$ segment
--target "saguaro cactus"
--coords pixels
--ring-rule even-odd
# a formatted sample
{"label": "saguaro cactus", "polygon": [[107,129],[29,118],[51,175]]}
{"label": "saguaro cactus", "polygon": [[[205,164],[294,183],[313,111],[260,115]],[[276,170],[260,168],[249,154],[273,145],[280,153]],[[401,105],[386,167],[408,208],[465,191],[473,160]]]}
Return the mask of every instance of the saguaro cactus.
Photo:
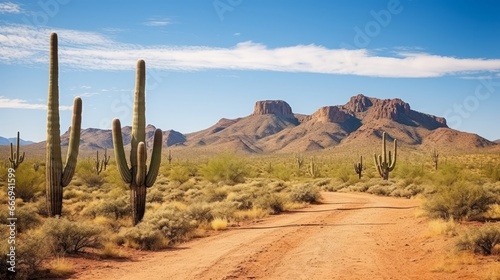
{"label": "saguaro cactus", "polygon": [[59,109],[58,69],[58,39],[56,33],[52,33],[50,39],[49,85],[48,90],[48,106],[47,129],[46,152],[46,190],[47,208],[49,216],[60,216],[62,211],[62,198],[63,188],[69,184],[74,174],[77,162],[79,148],[81,124],[82,100],[78,97],[74,98],[72,122],[66,164],[63,166],[61,155],[60,136]]}
{"label": "saguaro cactus", "polygon": [[390,150],[387,155],[386,148],[386,134],[384,131],[382,138],[382,155],[378,155],[374,154],[375,164],[380,175],[384,180],[388,180],[389,176],[389,173],[394,170],[396,164],[397,150],[397,141],[395,138],[394,143],[394,154],[392,154]]}
{"label": "saguaro cactus", "polygon": [[358,163],[354,163],[354,168],[356,173],[358,174],[360,180],[362,178],[363,166],[363,159],[361,155],[360,159],[360,162]]}
{"label": "saguaro cactus", "polygon": [[25,156],[25,152],[24,151],[21,157],[20,154],[20,150],[19,152],[20,146],[20,132],[17,132],[16,150],[14,153],[14,148],[12,143],[10,143],[10,147],[11,155],[9,158],[10,164],[12,169],[16,170],[20,164],[24,161]]}
{"label": "saguaro cactus", "polygon": [[154,136],[153,149],[149,168],[147,171],[146,160],[145,129],[146,128],[145,113],[145,62],[140,59],[137,63],[135,92],[132,131],[130,159],[130,168],[128,165],[125,155],[120,122],[116,117],[113,121],[112,131],[115,157],[118,169],[123,180],[130,185],[130,199],[132,210],[132,218],[134,225],[138,224],[142,219],[145,213],[146,195],[146,189],[152,186],[156,180],[161,162],[162,136],[162,130],[156,129]]}
{"label": "saguaro cactus", "polygon": [[431,157],[433,161],[435,168],[435,170],[438,170],[439,153],[436,149],[433,149],[433,151],[431,155]]}

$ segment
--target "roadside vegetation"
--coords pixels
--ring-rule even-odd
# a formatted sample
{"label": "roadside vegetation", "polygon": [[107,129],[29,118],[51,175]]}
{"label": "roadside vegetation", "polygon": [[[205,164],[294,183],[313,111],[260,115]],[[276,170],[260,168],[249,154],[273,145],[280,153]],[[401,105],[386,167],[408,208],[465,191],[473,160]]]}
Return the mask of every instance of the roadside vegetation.
{"label": "roadside vegetation", "polygon": [[[48,218],[45,202],[45,167],[42,163],[35,171],[33,163],[28,160],[17,168],[17,192],[16,209],[19,248],[17,246],[19,278],[26,278],[42,272],[50,276],[71,275],[71,266],[64,258],[74,255],[98,257],[102,259],[127,259],[126,250],[161,250],[194,238],[198,238],[284,212],[321,202],[321,191],[342,192],[365,192],[370,194],[423,200],[422,208],[431,221],[435,234],[455,238],[457,249],[484,255],[500,255],[500,155],[469,155],[449,157],[442,161],[436,171],[430,159],[399,159],[388,181],[381,178],[371,160],[365,160],[361,179],[353,168],[354,158],[336,158],[318,155],[302,156],[303,162],[298,164],[296,155],[244,157],[228,153],[202,158],[174,158],[170,163],[164,158],[156,184],[148,190],[144,220],[136,226],[132,226],[128,187],[122,180],[112,159],[105,170],[97,174],[91,160],[79,160],[75,175],[70,185],[63,189],[63,218]],[[7,261],[8,244],[2,241],[0,248],[3,264]],[[7,167],[0,166],[0,184],[6,186]],[[0,203],[7,205],[6,187],[0,189]],[[0,211],[0,223],[7,223],[7,211]],[[0,235],[9,236],[8,227],[1,226]],[[0,275],[6,274],[4,265]]]}

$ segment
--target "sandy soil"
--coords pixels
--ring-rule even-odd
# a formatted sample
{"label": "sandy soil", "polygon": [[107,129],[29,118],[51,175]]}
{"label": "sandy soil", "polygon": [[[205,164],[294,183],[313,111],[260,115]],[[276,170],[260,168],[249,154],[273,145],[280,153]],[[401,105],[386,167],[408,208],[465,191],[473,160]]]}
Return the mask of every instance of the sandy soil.
{"label": "sandy soil", "polygon": [[77,273],[73,275],[73,279],[276,279],[483,279],[485,272],[498,264],[497,260],[476,258],[454,259],[455,254],[450,253],[450,244],[441,236],[429,238],[427,222],[415,215],[419,203],[415,200],[407,200],[353,193],[323,193],[324,204],[319,205],[254,222],[250,224],[231,229],[216,235],[182,244],[173,249],[159,252],[140,252],[126,261],[103,260],[99,261],[87,261],[84,265],[75,262]]}

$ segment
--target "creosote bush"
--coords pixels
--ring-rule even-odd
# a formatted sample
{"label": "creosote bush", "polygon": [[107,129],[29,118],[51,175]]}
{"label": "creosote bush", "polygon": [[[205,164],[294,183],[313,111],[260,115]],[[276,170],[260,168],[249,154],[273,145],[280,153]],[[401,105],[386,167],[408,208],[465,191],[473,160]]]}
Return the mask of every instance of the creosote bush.
{"label": "creosote bush", "polygon": [[234,155],[228,154],[222,154],[210,159],[207,164],[203,166],[201,170],[201,174],[208,180],[212,182],[222,182],[226,184],[233,185],[239,183],[243,183],[245,179],[249,172],[249,169],[247,165],[243,160],[239,158]]}
{"label": "creosote bush", "polygon": [[492,203],[494,203],[494,198],[491,193],[487,192],[484,187],[468,183],[460,183],[453,186],[444,186],[438,187],[435,193],[429,196],[429,197],[423,207],[431,218],[441,218],[446,220],[453,219],[459,221],[464,219],[469,220],[477,219],[487,211]]}
{"label": "creosote bush", "polygon": [[77,253],[87,248],[101,248],[103,240],[101,233],[102,229],[97,226],[91,224],[78,222],[73,222],[63,218],[51,218],[47,220],[41,228],[41,231],[51,245],[52,249],[55,254],[62,253]]}
{"label": "creosote bush", "polygon": [[495,246],[500,245],[500,224],[489,224],[484,226],[470,229],[461,236],[456,246],[461,250],[467,250],[476,253],[476,254],[491,255]]}
{"label": "creosote bush", "polygon": [[302,202],[314,204],[315,203],[319,203],[321,196],[319,189],[319,188],[310,184],[303,184],[292,188],[290,194],[292,201],[297,202]]}

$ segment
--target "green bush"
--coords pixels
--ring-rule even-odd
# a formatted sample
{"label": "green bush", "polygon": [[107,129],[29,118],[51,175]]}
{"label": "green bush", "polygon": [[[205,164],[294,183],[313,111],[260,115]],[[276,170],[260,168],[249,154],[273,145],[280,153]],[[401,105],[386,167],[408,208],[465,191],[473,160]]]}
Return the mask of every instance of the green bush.
{"label": "green bush", "polygon": [[424,208],[431,218],[441,218],[447,220],[451,219],[458,220],[468,219],[469,220],[478,218],[488,210],[490,205],[495,202],[492,194],[486,191],[484,187],[468,183],[461,183],[450,187],[449,186],[439,187],[436,192],[430,195],[424,205]]}
{"label": "green bush", "polygon": [[164,235],[161,231],[151,224],[143,222],[136,226],[136,227],[124,229],[120,234],[120,237],[124,240],[123,242],[126,246],[137,249],[142,250],[157,251],[168,247],[169,241]]}
{"label": "green bush", "polygon": [[16,197],[21,199],[26,202],[31,201],[39,194],[41,194],[44,188],[44,176],[39,172],[35,172],[31,166],[21,164],[15,173],[15,189]]}
{"label": "green bush", "polygon": [[204,177],[208,180],[212,182],[222,182],[231,185],[244,182],[246,177],[249,172],[249,169],[246,164],[242,159],[238,158],[234,155],[228,154],[221,154],[209,160],[207,164],[202,167],[201,172]]}
{"label": "green bush", "polygon": [[483,175],[487,177],[492,182],[496,182],[500,181],[500,165],[494,165],[488,164],[483,170]]}
{"label": "green bush", "polygon": [[186,164],[181,164],[179,165],[175,165],[171,167],[170,171],[168,176],[170,180],[178,182],[182,184],[186,182],[190,179],[191,175],[191,167]]}
{"label": "green bush", "polygon": [[104,178],[100,175],[96,173],[95,167],[95,163],[91,160],[81,160],[83,161],[78,161],[78,165],[77,168],[76,173],[81,180],[89,187],[98,187],[102,186],[105,182]]}
{"label": "green bush", "polygon": [[290,193],[291,199],[292,201],[297,202],[314,203],[318,203],[321,197],[321,195],[318,187],[314,186],[310,184],[301,184],[303,185],[296,186],[292,188]]}
{"label": "green bush", "polygon": [[466,250],[471,251],[477,254],[491,255],[496,245],[500,245],[500,225],[496,224],[492,224],[476,228],[471,229],[461,236],[456,246],[461,250]]}
{"label": "green bush", "polygon": [[47,237],[47,241],[50,242],[52,249],[55,254],[62,253],[77,253],[87,248],[101,248],[102,246],[103,239],[100,235],[101,229],[95,225],[87,224],[88,223],[74,222],[70,221],[64,218],[49,218],[41,228],[42,233]]}

